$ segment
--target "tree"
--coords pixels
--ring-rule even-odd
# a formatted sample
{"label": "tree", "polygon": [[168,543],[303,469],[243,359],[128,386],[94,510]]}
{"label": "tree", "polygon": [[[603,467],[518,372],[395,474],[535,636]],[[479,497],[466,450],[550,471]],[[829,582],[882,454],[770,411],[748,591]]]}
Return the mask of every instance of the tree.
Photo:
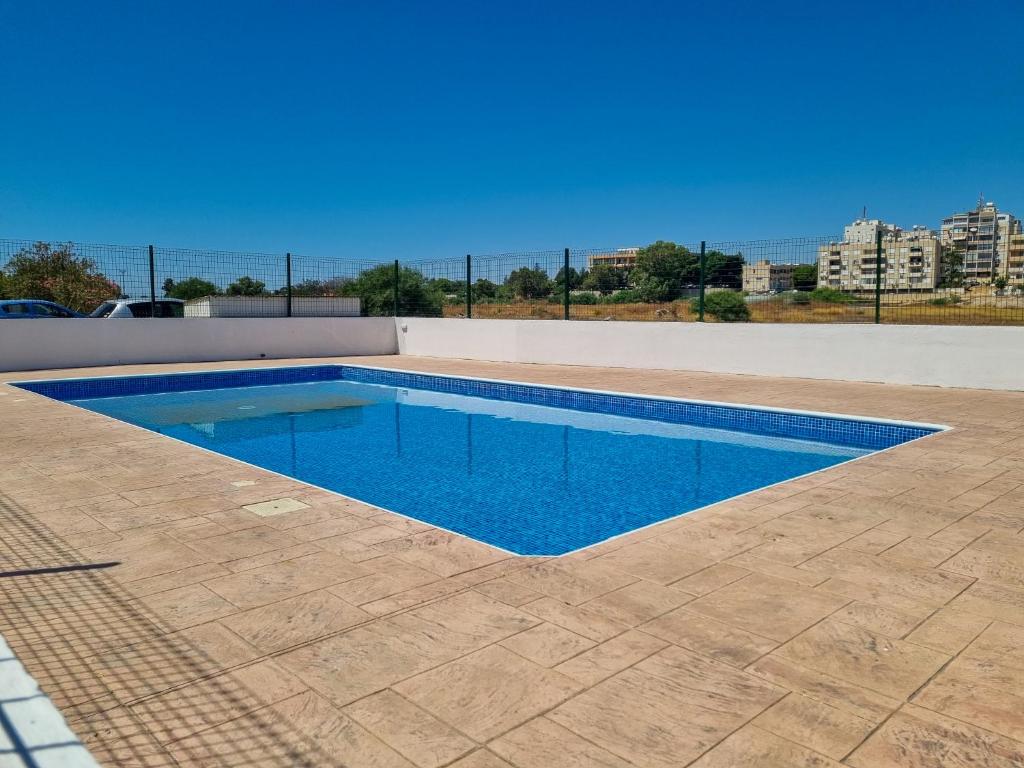
{"label": "tree", "polygon": [[683,246],[668,241],[659,241],[638,250],[635,266],[630,276],[643,301],[652,302],[671,301],[681,296],[684,287],[699,280],[699,264],[696,256]]}
{"label": "tree", "polygon": [[[581,285],[584,275],[582,275],[574,268],[570,266],[568,270],[568,286],[570,291],[578,289]],[[554,279],[554,283],[553,290],[560,295],[565,291],[565,269],[563,266],[557,273]]]}
{"label": "tree", "polygon": [[32,247],[21,249],[8,262],[3,271],[3,294],[11,298],[27,298],[53,301],[80,312],[88,312],[105,300],[119,296],[121,292],[119,286],[100,272],[93,260],[75,254],[73,242],[54,246],[45,242],[37,242]]}
{"label": "tree", "polygon": [[939,288],[948,288],[961,287],[964,281],[963,254],[957,247],[944,248],[940,258],[939,277]]}
{"label": "tree", "polygon": [[1006,276],[1000,275],[993,279],[992,284],[997,290],[1002,291],[1006,288],[1009,282]]}
{"label": "tree", "polygon": [[551,281],[546,272],[537,265],[533,268],[523,267],[512,272],[505,281],[505,285],[509,288],[515,298],[522,299],[533,299],[542,298],[551,293]]}
{"label": "tree", "polygon": [[207,296],[219,295],[220,292],[216,285],[211,282],[193,276],[176,283],[171,277],[166,279],[163,284],[164,295],[171,298],[181,299],[186,301]]}
{"label": "tree", "polygon": [[465,281],[461,280],[454,280],[447,278],[433,278],[430,282],[431,287],[446,295],[465,297]]}
{"label": "tree", "polygon": [[242,276],[228,286],[225,294],[235,296],[258,296],[266,294],[265,283],[247,276]]}
{"label": "tree", "polygon": [[624,268],[612,266],[607,264],[597,264],[586,273],[582,280],[581,287],[588,290],[595,290],[603,295],[607,295],[626,286],[628,273]]}
{"label": "tree", "polygon": [[[324,280],[308,279],[292,285],[292,297],[333,297],[343,295],[343,289],[351,280],[350,278],[337,277]],[[279,289],[276,293],[283,296],[287,296],[287,287]]]}
{"label": "tree", "polygon": [[[360,298],[362,314],[368,316],[388,316],[394,313],[395,270],[392,264],[383,264],[363,271],[357,278],[344,285],[342,295]],[[444,297],[435,287],[431,286],[420,272],[403,266],[399,271],[399,315],[441,317]]]}
{"label": "tree", "polygon": [[793,269],[793,287],[798,291],[813,291],[817,286],[818,272],[818,268],[816,264],[800,264]]}
{"label": "tree", "polygon": [[496,298],[498,286],[490,280],[483,278],[478,278],[473,285],[473,290],[472,294],[474,302],[482,300],[492,300]]}
{"label": "tree", "polygon": [[[717,250],[711,250],[706,253],[705,270],[705,285],[728,288],[739,291],[742,287],[742,268],[745,261],[741,253],[729,255]],[[699,280],[699,259],[698,261],[698,282]]]}
{"label": "tree", "polygon": [[[708,293],[705,298],[705,314],[709,314],[722,322],[741,322],[750,320],[750,311],[741,293],[729,290]],[[699,313],[699,300],[694,298],[691,302],[691,311],[695,314]]]}
{"label": "tree", "polygon": [[464,305],[466,301],[466,282],[463,280],[454,280],[447,278],[434,278],[427,280],[430,290],[440,293],[444,299],[445,303],[453,306]]}

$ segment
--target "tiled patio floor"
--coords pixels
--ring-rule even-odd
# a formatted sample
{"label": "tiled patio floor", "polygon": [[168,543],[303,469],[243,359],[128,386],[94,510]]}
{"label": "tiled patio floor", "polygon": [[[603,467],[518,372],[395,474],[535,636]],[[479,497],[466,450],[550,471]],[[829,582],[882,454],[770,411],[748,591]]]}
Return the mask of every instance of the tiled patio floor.
{"label": "tiled patio floor", "polygon": [[[824,766],[1024,766],[1024,394],[667,372],[526,366],[390,357],[350,361],[396,367],[946,423],[956,430],[700,511],[568,557],[542,561],[514,558],[488,547],[3,384],[0,393],[0,631],[102,764],[139,766],[349,766],[486,768]],[[222,363],[22,374],[20,378],[256,366]],[[265,517],[244,507],[277,499],[297,500],[301,509]],[[24,573],[84,564],[97,568]]]}

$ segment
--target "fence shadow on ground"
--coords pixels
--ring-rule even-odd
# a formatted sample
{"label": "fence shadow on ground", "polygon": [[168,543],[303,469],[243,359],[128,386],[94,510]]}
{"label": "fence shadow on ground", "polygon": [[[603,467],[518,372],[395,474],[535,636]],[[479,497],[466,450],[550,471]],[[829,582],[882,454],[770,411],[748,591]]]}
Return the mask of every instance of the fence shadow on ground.
{"label": "fence shadow on ground", "polygon": [[67,719],[72,729],[102,765],[121,766],[235,765],[291,768],[295,766],[327,766],[335,763],[304,733],[270,707],[259,687],[241,681],[261,678],[252,659],[246,659],[240,641],[224,631],[169,631],[161,627],[103,567],[85,567],[78,553],[29,512],[0,492],[0,633]]}

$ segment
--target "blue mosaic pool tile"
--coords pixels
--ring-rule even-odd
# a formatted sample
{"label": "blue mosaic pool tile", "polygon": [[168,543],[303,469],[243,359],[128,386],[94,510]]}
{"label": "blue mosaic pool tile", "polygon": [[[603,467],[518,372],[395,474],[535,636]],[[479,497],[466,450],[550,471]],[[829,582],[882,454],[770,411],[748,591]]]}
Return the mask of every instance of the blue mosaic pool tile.
{"label": "blue mosaic pool tile", "polygon": [[450,393],[503,401],[518,402],[580,411],[623,416],[822,442],[860,448],[883,449],[933,433],[937,429],[923,425],[893,424],[863,419],[793,413],[766,409],[608,393],[587,392],[570,389],[341,365],[322,365],[144,376],[57,380],[17,383],[21,388],[63,401],[129,395],[336,380],[341,380]]}
{"label": "blue mosaic pool tile", "polygon": [[675,423],[818,441],[860,448],[882,449],[934,433],[936,429],[926,426],[895,424],[861,419],[803,414],[747,407],[583,391],[523,384],[492,382],[472,379],[347,366],[343,366],[345,380],[443,392],[484,398],[549,406],[573,410],[650,419]]}
{"label": "blue mosaic pool tile", "polygon": [[18,387],[62,401],[132,395],[256,386],[334,380],[343,379],[343,372],[340,366],[334,365],[310,366],[133,376],[54,380],[14,383]]}

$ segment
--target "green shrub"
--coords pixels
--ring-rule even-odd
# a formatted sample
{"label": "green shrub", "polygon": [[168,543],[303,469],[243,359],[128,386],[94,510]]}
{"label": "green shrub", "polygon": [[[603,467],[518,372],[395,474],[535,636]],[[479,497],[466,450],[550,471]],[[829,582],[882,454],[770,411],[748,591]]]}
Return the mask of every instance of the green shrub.
{"label": "green shrub", "polygon": [[929,301],[929,304],[935,306],[946,306],[950,303],[949,298],[945,297],[940,297],[938,298],[934,298]]}
{"label": "green shrub", "polygon": [[629,289],[616,292],[608,296],[601,297],[600,303],[618,304],[631,303],[641,303],[643,299],[641,292],[633,289]]}
{"label": "green shrub", "polygon": [[825,303],[848,303],[854,301],[854,296],[835,289],[826,287],[819,287],[810,292],[810,298],[814,301]]}
{"label": "green shrub", "polygon": [[[722,322],[742,322],[750,320],[750,310],[741,293],[729,290],[710,293],[705,296],[705,314],[713,317]],[[692,299],[690,303],[691,312],[699,314],[699,299]]]}
{"label": "green shrub", "polygon": [[812,300],[811,292],[805,291],[798,291],[790,296],[790,303],[800,305],[809,305]]}

